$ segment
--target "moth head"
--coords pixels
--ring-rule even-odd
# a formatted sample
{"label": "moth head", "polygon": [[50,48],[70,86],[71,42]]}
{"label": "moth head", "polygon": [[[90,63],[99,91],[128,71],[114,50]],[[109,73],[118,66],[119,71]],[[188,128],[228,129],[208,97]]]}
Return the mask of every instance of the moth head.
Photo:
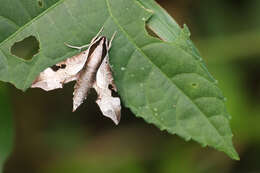
{"label": "moth head", "polygon": [[102,37],[101,44],[103,44],[103,47],[102,52],[103,50],[102,55],[102,60],[107,56],[109,47],[109,43],[107,38],[106,37]]}

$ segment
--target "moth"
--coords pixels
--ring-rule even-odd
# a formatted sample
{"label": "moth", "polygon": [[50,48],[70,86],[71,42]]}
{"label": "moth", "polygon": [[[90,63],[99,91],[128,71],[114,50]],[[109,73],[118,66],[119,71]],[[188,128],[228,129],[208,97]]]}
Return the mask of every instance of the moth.
{"label": "moth", "polygon": [[77,81],[74,87],[73,98],[73,113],[80,106],[87,97],[90,89],[93,88],[96,90],[98,97],[96,101],[103,115],[112,119],[115,124],[119,123],[121,115],[121,107],[120,98],[112,96],[112,90],[117,91],[112,74],[111,69],[109,62],[109,57],[108,53],[112,45],[112,42],[115,36],[116,32],[113,35],[110,41],[104,36],[99,36],[103,30],[103,26],[102,28],[98,33],[92,40],[90,44],[79,47],[69,45],[65,43],[68,47],[77,49],[81,50],[87,47],[87,50],[83,51],[77,55],[69,58],[53,66],[46,69],[40,73],[31,86],[33,88],[40,88],[46,91],[48,91],[63,87],[63,85],[67,83],[73,81]]}

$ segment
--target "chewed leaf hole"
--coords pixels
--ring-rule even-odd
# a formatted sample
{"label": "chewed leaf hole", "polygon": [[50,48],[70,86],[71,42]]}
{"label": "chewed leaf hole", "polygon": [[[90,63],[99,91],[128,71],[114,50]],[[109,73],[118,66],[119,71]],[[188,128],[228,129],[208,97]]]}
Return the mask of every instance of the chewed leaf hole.
{"label": "chewed leaf hole", "polygon": [[14,43],[12,47],[11,48],[11,53],[16,56],[23,59],[27,60],[31,60],[33,56],[37,54],[39,51],[39,43],[37,39],[33,36],[29,36],[21,41]]}
{"label": "chewed leaf hole", "polygon": [[149,35],[153,37],[161,39],[147,24],[146,23],[145,28],[146,30]]}

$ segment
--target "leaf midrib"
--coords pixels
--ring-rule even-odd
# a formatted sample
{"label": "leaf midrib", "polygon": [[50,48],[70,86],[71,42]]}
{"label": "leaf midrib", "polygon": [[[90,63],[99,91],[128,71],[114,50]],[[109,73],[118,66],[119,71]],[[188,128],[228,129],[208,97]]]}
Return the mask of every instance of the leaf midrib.
{"label": "leaf midrib", "polygon": [[[161,69],[156,66],[147,56],[135,43],[131,38],[113,15],[111,9],[110,5],[108,1],[109,0],[105,0],[107,5],[109,14],[113,20],[118,26],[120,29],[125,35],[133,45],[152,65],[160,71],[162,75],[164,75],[167,80],[168,80],[192,103],[193,103],[203,116],[213,128],[217,133],[226,146],[229,148],[228,144],[227,146],[226,143],[226,142],[212,123],[207,119],[205,115],[202,111],[198,106],[198,105],[194,103],[192,99],[183,92],[177,85],[173,83],[173,81],[169,79],[167,75],[162,72]],[[66,0],[61,0],[56,3],[40,14],[31,20],[23,26],[10,36],[2,42],[0,43],[0,47],[4,44],[9,40],[16,36],[19,32],[38,19],[46,14],[51,10],[57,6],[65,1]]]}
{"label": "leaf midrib", "polygon": [[[223,138],[223,137],[215,127],[206,117],[204,112],[199,108],[197,104],[193,102],[193,100],[180,89],[173,81],[169,79],[167,75],[162,72],[161,69],[156,66],[147,56],[136,44],[127,33],[120,24],[117,20],[113,15],[110,4],[109,4],[108,0],[105,0],[108,8],[108,11],[111,17],[118,26],[120,29],[125,35],[138,51],[156,68],[164,75],[166,79],[170,81],[170,83],[172,83],[188,100],[195,105],[195,106],[203,116],[206,120],[212,127],[217,133],[220,137],[221,139],[224,143],[227,148],[231,148],[229,146]],[[191,134],[190,136],[192,137]]]}

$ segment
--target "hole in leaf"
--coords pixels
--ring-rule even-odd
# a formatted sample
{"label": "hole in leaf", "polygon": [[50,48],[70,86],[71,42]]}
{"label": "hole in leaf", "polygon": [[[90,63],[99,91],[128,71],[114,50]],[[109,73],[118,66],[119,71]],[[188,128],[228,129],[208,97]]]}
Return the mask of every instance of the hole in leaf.
{"label": "hole in leaf", "polygon": [[37,54],[39,51],[39,43],[37,39],[33,36],[29,36],[21,41],[14,43],[12,47],[11,48],[11,53],[16,56],[23,59],[27,60],[31,60],[33,56]]}
{"label": "hole in leaf", "polygon": [[150,27],[149,29],[149,27],[146,23],[145,28],[146,30],[149,35],[153,37],[161,39]]}

